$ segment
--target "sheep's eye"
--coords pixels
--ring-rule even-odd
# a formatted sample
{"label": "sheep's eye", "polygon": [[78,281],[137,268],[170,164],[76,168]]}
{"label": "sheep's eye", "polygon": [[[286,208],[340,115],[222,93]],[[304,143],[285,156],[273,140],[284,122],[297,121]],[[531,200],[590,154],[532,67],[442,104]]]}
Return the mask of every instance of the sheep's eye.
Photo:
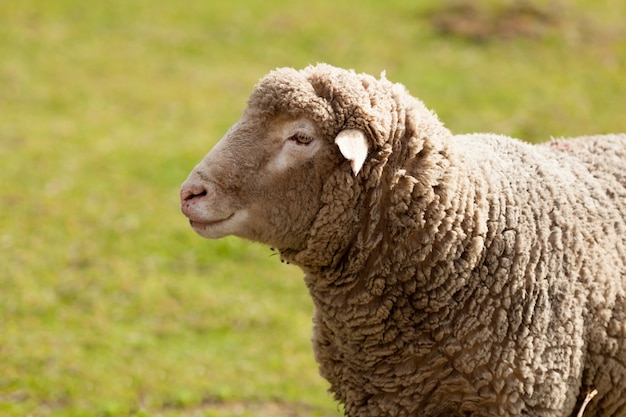
{"label": "sheep's eye", "polygon": [[299,144],[306,145],[310,144],[313,140],[313,137],[303,133],[297,133],[293,135],[288,139],[296,141]]}

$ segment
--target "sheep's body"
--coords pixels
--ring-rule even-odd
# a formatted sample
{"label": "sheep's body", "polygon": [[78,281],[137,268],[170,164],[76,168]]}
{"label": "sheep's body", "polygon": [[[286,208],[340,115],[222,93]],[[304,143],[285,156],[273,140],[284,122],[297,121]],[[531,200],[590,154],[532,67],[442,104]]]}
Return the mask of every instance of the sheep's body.
{"label": "sheep's body", "polygon": [[[564,144],[574,153],[581,140],[579,158],[571,158],[569,149],[531,146],[498,136],[455,136],[446,152],[449,165],[439,173],[439,195],[431,191],[438,185],[412,181],[410,172],[399,178],[393,192],[398,198],[414,195],[399,212],[388,206],[385,228],[393,239],[381,239],[376,246],[360,245],[363,228],[339,267],[357,272],[353,275],[342,273],[342,286],[336,286],[336,271],[308,274],[307,281],[317,305],[315,343],[322,374],[332,382],[338,399],[347,404],[348,415],[383,416],[443,415],[568,416],[589,390],[600,389],[601,395],[587,409],[587,415],[625,415],[626,374],[625,265],[626,142],[624,137],[585,138]],[[587,153],[595,147],[605,148],[617,163],[611,165],[597,153]]]}
{"label": "sheep's body", "polygon": [[[598,394],[586,409],[585,416],[626,416],[626,134],[580,138],[535,146],[495,134],[452,136],[424,106],[397,84],[322,65],[301,72],[280,69],[262,80],[249,100],[249,108],[225,140],[190,176],[183,188],[183,209],[199,233],[212,238],[231,233],[277,246],[283,258],[302,267],[315,307],[314,348],[322,375],[331,382],[331,390],[350,416],[574,416],[589,390],[598,389]],[[365,131],[370,151],[362,169],[355,177],[331,141],[345,127]],[[322,145],[288,148],[290,141],[262,156],[263,141],[294,128],[278,128],[291,119]],[[236,181],[249,181],[260,197],[237,197],[233,214],[214,201]],[[239,158],[254,172],[246,177],[228,164]],[[209,214],[218,212],[228,226],[216,225]],[[280,158],[273,160],[270,152],[280,152]],[[247,221],[252,217],[268,226]],[[305,116],[312,127],[298,120]],[[257,148],[257,157],[247,156]],[[299,214],[290,218],[289,209]]]}

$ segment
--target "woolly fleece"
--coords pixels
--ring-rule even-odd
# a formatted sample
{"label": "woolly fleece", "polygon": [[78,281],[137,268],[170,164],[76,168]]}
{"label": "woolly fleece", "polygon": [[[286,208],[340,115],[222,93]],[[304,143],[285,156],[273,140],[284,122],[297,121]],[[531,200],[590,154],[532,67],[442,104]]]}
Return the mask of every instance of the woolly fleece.
{"label": "woolly fleece", "polygon": [[[294,234],[289,245],[277,246],[282,258],[301,267],[315,306],[313,345],[320,371],[349,416],[575,416],[587,393],[597,388],[598,394],[585,409],[585,416],[626,416],[626,135],[591,136],[534,145],[494,134],[451,135],[435,115],[397,83],[321,64],[298,71],[286,67],[269,73],[254,89],[240,125],[280,117],[295,118],[305,116],[315,123],[329,151],[320,153],[328,162],[314,164],[309,174],[319,186],[304,187],[312,204],[302,206],[304,226],[282,226]],[[370,144],[369,156],[356,177],[331,141],[343,128],[363,130]],[[257,238],[264,243],[275,244],[271,238]],[[238,124],[228,135],[237,135]]]}

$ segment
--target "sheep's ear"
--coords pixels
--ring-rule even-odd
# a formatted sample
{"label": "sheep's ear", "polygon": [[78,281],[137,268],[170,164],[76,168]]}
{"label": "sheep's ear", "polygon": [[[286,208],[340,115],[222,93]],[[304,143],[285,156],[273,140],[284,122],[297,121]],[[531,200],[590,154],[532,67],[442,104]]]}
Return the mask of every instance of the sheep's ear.
{"label": "sheep's ear", "polygon": [[354,175],[356,176],[360,170],[368,154],[369,148],[367,140],[363,132],[357,129],[347,129],[340,132],[335,138],[335,142],[343,156],[348,160],[350,160]]}

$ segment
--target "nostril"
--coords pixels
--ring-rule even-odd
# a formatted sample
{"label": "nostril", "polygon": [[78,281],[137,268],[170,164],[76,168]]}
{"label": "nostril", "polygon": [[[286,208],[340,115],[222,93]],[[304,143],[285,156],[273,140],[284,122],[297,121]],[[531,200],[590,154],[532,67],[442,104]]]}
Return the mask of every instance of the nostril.
{"label": "nostril", "polygon": [[189,195],[185,197],[185,201],[187,201],[207,195],[207,191],[206,190],[202,190],[201,192],[189,194]]}
{"label": "nostril", "polygon": [[200,198],[207,195],[207,189],[202,186],[188,186],[183,188],[181,191],[181,200],[185,201],[189,201],[198,198]]}

